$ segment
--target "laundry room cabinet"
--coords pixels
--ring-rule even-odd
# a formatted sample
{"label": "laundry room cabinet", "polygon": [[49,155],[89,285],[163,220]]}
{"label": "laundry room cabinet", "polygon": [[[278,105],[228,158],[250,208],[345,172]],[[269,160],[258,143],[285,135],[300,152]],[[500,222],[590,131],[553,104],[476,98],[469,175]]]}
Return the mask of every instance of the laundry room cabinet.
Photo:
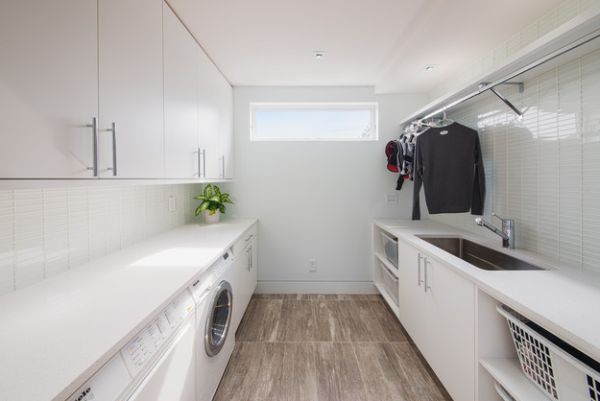
{"label": "laundry room cabinet", "polygon": [[257,265],[257,228],[253,227],[243,235],[241,239],[236,242],[233,249],[235,260],[232,267],[234,270],[232,286],[234,294],[233,301],[232,328],[236,331],[246,310],[257,285],[258,272]]}
{"label": "laundry room cabinet", "polygon": [[454,272],[441,261],[427,253],[399,239],[398,244],[398,272],[399,289],[398,316],[401,322],[427,361],[454,400],[471,401],[475,399],[475,335],[475,287],[473,283]]}
{"label": "laundry room cabinet", "polygon": [[162,27],[163,9],[163,0],[98,0],[99,87],[99,177],[136,178],[148,178],[163,177],[163,31]]}
{"label": "laundry room cabinet", "polygon": [[169,6],[161,0],[60,0],[49,2],[34,0],[6,0],[0,6],[0,139],[0,179],[152,179],[219,180],[232,178],[232,88]]}
{"label": "laundry room cabinet", "polygon": [[93,178],[95,126],[98,114],[97,0],[60,0],[50,1],[28,0],[2,0],[0,9],[0,178]]}

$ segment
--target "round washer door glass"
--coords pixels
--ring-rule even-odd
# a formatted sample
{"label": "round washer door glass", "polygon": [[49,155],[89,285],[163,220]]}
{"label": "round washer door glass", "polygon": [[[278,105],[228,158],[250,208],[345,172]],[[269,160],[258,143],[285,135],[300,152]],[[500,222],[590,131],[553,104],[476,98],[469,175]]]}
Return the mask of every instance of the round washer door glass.
{"label": "round washer door glass", "polygon": [[206,326],[205,341],[205,345],[206,353],[210,356],[214,356],[219,353],[226,341],[231,319],[232,297],[232,289],[230,284],[223,280],[218,286],[215,292],[209,308],[208,321]]}

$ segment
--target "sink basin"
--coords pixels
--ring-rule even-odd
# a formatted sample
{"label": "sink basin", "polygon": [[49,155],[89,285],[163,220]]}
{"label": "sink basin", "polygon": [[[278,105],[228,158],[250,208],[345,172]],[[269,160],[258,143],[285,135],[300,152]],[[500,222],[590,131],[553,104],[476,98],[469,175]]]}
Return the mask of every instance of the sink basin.
{"label": "sink basin", "polygon": [[496,271],[527,270],[546,270],[522,260],[462,238],[456,237],[444,237],[418,236],[417,237],[481,269]]}

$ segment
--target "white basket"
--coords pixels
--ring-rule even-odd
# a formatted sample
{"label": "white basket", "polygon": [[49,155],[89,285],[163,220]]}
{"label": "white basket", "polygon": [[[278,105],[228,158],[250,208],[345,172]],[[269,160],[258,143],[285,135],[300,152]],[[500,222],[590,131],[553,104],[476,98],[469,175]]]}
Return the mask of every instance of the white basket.
{"label": "white basket", "polygon": [[397,239],[390,236],[383,231],[381,231],[380,234],[381,236],[383,252],[390,263],[396,268],[398,267],[398,244]]}
{"label": "white basket", "polygon": [[[541,333],[543,329],[536,330],[537,326],[526,323],[525,319],[513,311],[508,310],[503,307],[497,307],[498,312],[506,318],[523,372],[532,382],[552,400],[561,401],[600,401],[600,374],[569,352],[578,353],[574,348],[567,352],[566,348],[572,348],[557,338],[551,340],[546,337],[554,337],[549,333]],[[561,343],[565,347],[560,347],[557,343]]]}
{"label": "white basket", "polygon": [[399,301],[399,291],[398,278],[391,272],[388,269],[384,264],[380,262],[379,264],[381,283],[383,285],[384,289],[389,296],[397,306]]}

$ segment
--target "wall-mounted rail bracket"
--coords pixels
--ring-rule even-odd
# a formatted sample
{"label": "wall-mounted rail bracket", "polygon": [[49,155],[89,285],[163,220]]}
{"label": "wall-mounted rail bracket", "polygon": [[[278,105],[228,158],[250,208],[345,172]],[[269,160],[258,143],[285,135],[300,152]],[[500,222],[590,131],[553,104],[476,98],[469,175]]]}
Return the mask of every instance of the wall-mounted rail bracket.
{"label": "wall-mounted rail bracket", "polygon": [[[517,114],[519,118],[523,117],[524,112],[520,110],[493,86],[488,88],[489,83],[481,83],[479,87],[481,91],[489,90],[495,95],[504,103],[516,114]],[[518,85],[519,94],[524,92],[524,82],[505,82],[501,85]]]}

